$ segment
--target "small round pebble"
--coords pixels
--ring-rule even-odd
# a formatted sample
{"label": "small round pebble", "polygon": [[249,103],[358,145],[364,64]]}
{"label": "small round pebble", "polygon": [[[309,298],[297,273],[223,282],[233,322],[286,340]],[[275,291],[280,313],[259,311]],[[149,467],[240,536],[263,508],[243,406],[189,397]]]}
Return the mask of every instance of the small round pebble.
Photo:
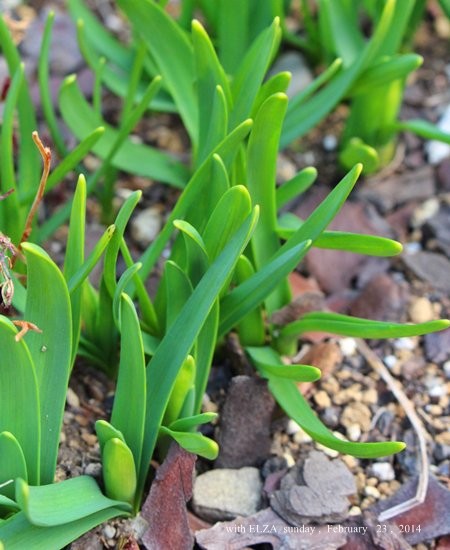
{"label": "small round pebble", "polygon": [[367,485],[364,489],[364,494],[369,497],[374,497],[372,498],[379,499],[380,497],[380,493],[378,489],[376,487]]}
{"label": "small round pebble", "polygon": [[394,470],[392,466],[389,462],[376,462],[372,464],[369,470],[371,475],[375,476],[378,480],[383,481],[391,481],[395,479],[395,474]]}
{"label": "small round pebble", "polygon": [[116,529],[113,526],[109,525],[107,525],[103,528],[103,532],[104,536],[108,539],[113,539],[116,533]]}

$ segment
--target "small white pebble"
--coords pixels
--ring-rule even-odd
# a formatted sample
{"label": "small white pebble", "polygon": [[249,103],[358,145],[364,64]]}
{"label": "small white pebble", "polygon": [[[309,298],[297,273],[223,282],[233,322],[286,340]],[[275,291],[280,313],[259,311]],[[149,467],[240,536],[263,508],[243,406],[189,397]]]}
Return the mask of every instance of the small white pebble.
{"label": "small white pebble", "polygon": [[324,150],[330,152],[335,150],[337,146],[338,142],[336,136],[332,135],[326,135],[323,139],[322,143],[323,145]]}
{"label": "small white pebble", "polygon": [[409,337],[402,337],[404,338],[400,338],[395,341],[394,345],[397,349],[414,350],[415,348],[415,343],[413,339]]}
{"label": "small white pebble", "polygon": [[386,366],[390,369],[392,369],[396,366],[397,362],[397,358],[393,355],[389,355],[384,358],[384,362]]}
{"label": "small white pebble", "polygon": [[450,361],[446,361],[443,365],[443,369],[446,377],[448,379],[450,379]]}
{"label": "small white pebble", "polygon": [[376,487],[372,486],[366,486],[364,489],[364,494],[367,496],[374,497],[372,498],[379,499],[380,497],[380,493],[378,489]]}
{"label": "small white pebble", "polygon": [[113,526],[109,525],[107,525],[103,528],[103,532],[104,536],[108,539],[113,539],[116,533],[116,529]]}
{"label": "small white pebble", "polygon": [[324,446],[321,444],[316,442],[315,445],[318,450],[323,452],[325,454],[331,458],[335,458],[339,456],[339,452]]}
{"label": "small white pebble", "polygon": [[361,427],[357,424],[352,424],[346,429],[348,437],[351,441],[357,441],[360,439],[361,435]]}
{"label": "small white pebble", "polygon": [[352,506],[349,511],[349,516],[357,516],[361,514],[361,509],[357,506]]}
{"label": "small white pebble", "polygon": [[405,254],[414,254],[422,250],[422,245],[418,242],[408,242],[410,243],[405,243],[403,246],[403,250]]}
{"label": "small white pebble", "polygon": [[283,457],[286,461],[286,464],[289,469],[295,465],[295,460],[290,452],[285,452],[284,454],[283,452]]}
{"label": "small white pebble", "polygon": [[357,346],[354,338],[343,338],[339,341],[339,345],[344,356],[351,356],[355,354]]}
{"label": "small white pebble", "polygon": [[303,444],[311,442],[312,440],[311,435],[310,437],[304,430],[300,428],[293,436],[293,439],[295,443],[300,445]]}
{"label": "small white pebble", "polygon": [[79,408],[80,406],[80,402],[79,398],[73,390],[69,387],[67,391],[66,397],[67,403],[71,408]]}
{"label": "small white pebble", "polygon": [[371,475],[377,478],[381,481],[391,481],[395,479],[395,474],[394,470],[392,466],[389,462],[377,462],[371,465],[369,470]]}
{"label": "small white pebble", "polygon": [[286,429],[286,433],[289,435],[293,435],[297,433],[301,428],[294,420],[290,419],[288,422]]}

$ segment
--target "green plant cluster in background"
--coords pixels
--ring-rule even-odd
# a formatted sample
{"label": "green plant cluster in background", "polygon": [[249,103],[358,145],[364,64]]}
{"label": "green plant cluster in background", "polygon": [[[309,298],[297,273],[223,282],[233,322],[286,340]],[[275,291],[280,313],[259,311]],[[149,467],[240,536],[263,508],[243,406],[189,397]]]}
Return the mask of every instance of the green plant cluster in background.
{"label": "green plant cluster in background", "polygon": [[[162,460],[172,439],[189,451],[212,460],[218,455],[217,443],[197,432],[197,427],[214,419],[214,414],[200,412],[214,354],[231,331],[235,331],[258,375],[264,378],[278,403],[314,440],[339,451],[368,459],[393,454],[405,448],[402,442],[359,443],[338,439],[322,424],[299,391],[296,382],[318,380],[321,371],[308,365],[284,365],[282,355],[294,355],[303,332],[320,331],[361,338],[390,338],[418,335],[448,328],[449,321],[399,325],[316,311],[282,327],[273,322],[273,314],[292,301],[288,277],[313,246],[376,256],[393,256],[403,249],[395,240],[326,229],[352,191],[362,170],[358,154],[382,161],[386,135],[391,140],[406,75],[419,63],[416,55],[398,54],[404,31],[418,11],[401,10],[395,0],[384,2],[318,2],[317,18],[303,1],[306,28],[314,39],[305,41],[290,35],[284,23],[290,2],[269,1],[255,18],[255,2],[182,2],[181,20],[175,21],[153,0],[118,0],[132,27],[132,45],[127,47],[108,34],[80,0],[69,0],[70,11],[77,20],[80,46],[96,77],[92,106],[83,97],[72,75],[63,83],[58,104],[66,124],[81,143],[72,151],[67,151],[49,95],[48,58],[53,18],[49,15],[41,50],[39,77],[44,114],[61,161],[51,175],[39,178],[39,162],[30,135],[37,126],[22,63],[3,20],[0,24],[0,42],[13,80],[5,102],[0,138],[0,283],[4,305],[13,304],[10,317],[0,315],[0,539],[7,548],[60,548],[94,526],[117,515],[132,515],[139,511],[153,455]],[[111,419],[95,423],[103,464],[103,487],[87,475],[53,484],[64,405],[70,372],[78,355],[118,379]],[[316,180],[317,170],[308,167],[276,187],[276,164],[279,147],[304,134],[344,99],[352,104],[342,147],[343,164],[352,164],[345,176],[306,220],[284,212],[287,203],[301,196]],[[180,195],[160,234],[135,262],[125,239],[126,226],[142,194],[138,190],[130,194],[116,215],[113,210],[114,187],[119,169],[179,187]],[[191,140],[192,158],[189,168],[166,153],[129,138],[136,124],[149,110],[177,112]],[[309,87],[289,103],[286,93],[291,76],[285,72],[266,77],[283,39],[305,49],[312,58],[332,63]],[[86,179],[80,175],[71,202],[39,226],[29,214],[42,196],[80,166],[88,151],[101,158],[101,166]],[[84,255],[86,197],[93,192],[101,203],[104,221],[113,221],[88,257]],[[70,221],[64,264],[61,270],[38,245],[69,217]],[[101,96],[103,85],[124,99],[118,128],[110,127],[102,119]],[[373,118],[361,119],[366,104],[368,113],[379,112],[372,91],[377,87],[394,89],[390,115],[375,128]],[[362,37],[355,14],[361,4],[374,21],[370,39]],[[145,283],[168,251],[155,296],[150,298]],[[87,278],[103,254],[103,262],[98,289]],[[190,20],[195,8],[201,8],[217,47],[200,22]],[[19,144],[16,156],[11,145],[17,120]],[[117,265],[120,255],[127,267],[119,278]],[[18,337],[16,326],[36,329]],[[224,40],[231,28],[234,40]],[[342,32],[346,41],[335,40]],[[353,139],[362,140],[358,150]]]}

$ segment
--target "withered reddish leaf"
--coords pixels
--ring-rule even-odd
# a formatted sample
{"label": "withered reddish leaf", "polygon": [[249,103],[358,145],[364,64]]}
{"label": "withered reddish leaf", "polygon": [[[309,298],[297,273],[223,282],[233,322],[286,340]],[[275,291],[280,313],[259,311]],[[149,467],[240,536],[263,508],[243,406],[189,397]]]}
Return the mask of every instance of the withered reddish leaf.
{"label": "withered reddish leaf", "polygon": [[194,539],[189,527],[186,506],[186,502],[192,497],[193,477],[193,471],[196,460],[196,456],[184,450],[173,442],[168,454],[162,465],[158,469],[149,494],[143,506],[141,514],[148,521],[150,528],[144,533],[142,540],[147,550],[160,550],[164,548],[173,548],[179,550],[192,550]]}
{"label": "withered reddish leaf", "polygon": [[210,529],[196,532],[196,541],[203,550],[240,550],[256,544],[270,544],[274,550],[293,548],[301,550],[333,550],[342,547],[346,540],[345,533],[333,532],[333,526],[324,525],[320,526],[304,524],[298,528],[288,524],[271,509],[267,508],[251,516],[244,518],[239,517],[232,521],[218,523]]}
{"label": "withered reddish leaf", "polygon": [[[388,521],[396,524],[402,532],[405,539],[411,544],[417,544],[425,540],[442,536],[450,533],[450,490],[440,483],[432,476],[430,476],[426,498],[423,503],[402,514],[397,516]],[[379,502],[372,510],[378,514],[382,511],[413,498],[416,492],[417,482],[417,477],[412,479],[402,486],[394,496],[386,500]]]}

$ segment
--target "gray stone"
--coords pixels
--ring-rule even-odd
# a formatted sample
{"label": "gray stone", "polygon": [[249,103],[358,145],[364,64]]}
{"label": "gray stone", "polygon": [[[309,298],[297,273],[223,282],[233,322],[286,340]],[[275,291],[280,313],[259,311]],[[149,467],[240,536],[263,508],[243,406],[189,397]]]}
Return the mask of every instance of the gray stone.
{"label": "gray stone", "polygon": [[302,466],[297,464],[282,480],[280,490],[273,493],[270,500],[271,506],[281,517],[291,524],[299,526],[310,521],[316,522],[321,524],[329,522],[333,523],[342,521],[347,517],[349,505],[348,496],[356,493],[356,486],[353,476],[345,464],[339,459],[330,461],[322,452],[313,451]]}
{"label": "gray stone", "polygon": [[[271,417],[275,406],[274,400],[267,387],[266,381],[252,377],[244,376],[237,376],[232,379],[224,406],[220,416],[220,430],[218,436],[220,452],[215,465],[220,468],[240,468],[246,466],[258,466],[264,462],[270,454],[271,439],[270,432]],[[245,423],[241,420],[245,418]]]}
{"label": "gray stone", "polygon": [[139,212],[131,221],[131,232],[134,239],[138,242],[141,247],[145,248],[155,239],[162,227],[162,218],[160,208],[153,206],[151,206]]}
{"label": "gray stone", "polygon": [[280,55],[271,70],[269,76],[272,76],[280,72],[287,71],[291,73],[291,81],[287,91],[287,95],[292,98],[307,87],[314,80],[313,75],[303,55],[298,52],[290,51]]}
{"label": "gray stone", "polygon": [[260,508],[261,498],[262,482],[260,478],[258,469],[251,467],[245,467],[238,470],[228,469],[217,469],[209,471],[197,477],[194,483],[192,504],[194,510],[199,517],[212,521],[233,519],[238,516],[248,516],[254,514]]}
{"label": "gray stone", "polygon": [[422,251],[415,254],[403,256],[403,261],[409,269],[410,269],[421,279],[431,284],[434,288],[446,292],[450,292],[450,278],[448,275],[450,272],[450,261],[443,255],[431,252]]}

